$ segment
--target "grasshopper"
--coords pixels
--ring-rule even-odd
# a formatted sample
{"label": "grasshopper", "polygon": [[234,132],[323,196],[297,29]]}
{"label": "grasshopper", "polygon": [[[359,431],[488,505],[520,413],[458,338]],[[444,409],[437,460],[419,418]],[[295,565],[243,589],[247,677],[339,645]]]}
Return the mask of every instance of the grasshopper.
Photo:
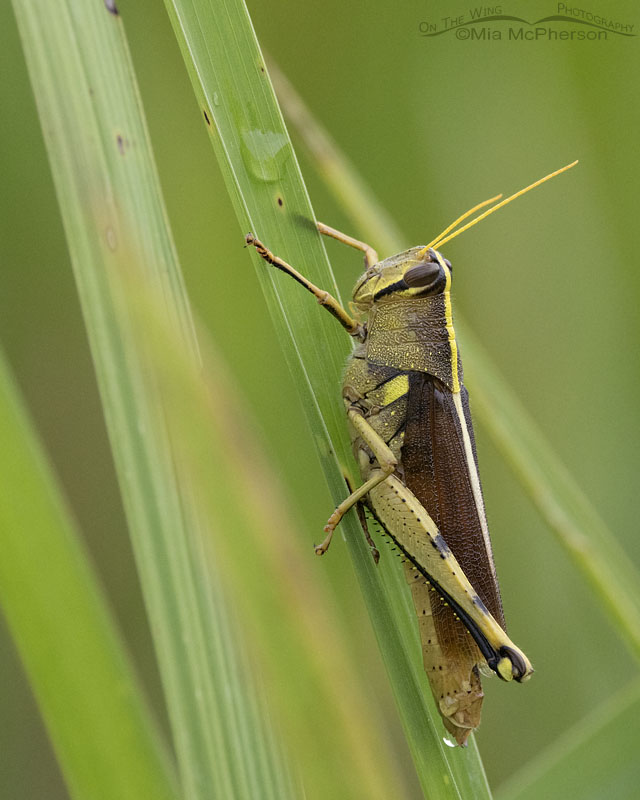
{"label": "grasshopper", "polygon": [[352,316],[328,293],[318,288],[249,233],[245,239],[266,262],[290,275],[311,293],[339,322],[356,343],[346,365],[342,393],[354,452],[364,482],[335,509],[325,526],[326,538],[315,550],[323,555],[342,516],[355,505],[376,561],[378,554],[368,532],[362,506],[366,507],[401,553],[419,624],[424,667],[445,727],[461,746],[480,722],[483,695],[479,671],[496,673],[502,680],[524,682],[534,671],[527,657],[507,636],[478,471],[476,449],[467,394],[453,321],[450,292],[453,269],[437,248],[520,195],[574,165],[576,161],[498,203],[463,226],[457,227],[475,212],[501,198],[501,194],[468,210],[428,245],[414,247],[380,261],[373,247],[318,222],[319,232],[364,252],[365,270],[353,289]]}

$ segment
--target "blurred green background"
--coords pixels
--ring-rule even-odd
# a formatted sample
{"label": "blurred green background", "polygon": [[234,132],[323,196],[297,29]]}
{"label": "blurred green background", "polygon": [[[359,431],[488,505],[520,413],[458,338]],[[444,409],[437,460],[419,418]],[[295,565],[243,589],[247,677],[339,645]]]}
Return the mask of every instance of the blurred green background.
{"label": "blurred green background", "polygon": [[[634,257],[640,246],[636,219],[640,164],[633,142],[638,128],[638,39],[609,34],[607,41],[507,41],[505,22],[486,25],[504,33],[501,41],[458,40],[454,32],[422,38],[419,24],[470,12],[465,4],[374,2],[355,8],[330,0],[320,3],[249,3],[258,37],[400,224],[407,246],[428,241],[462,211],[499,191],[510,193],[578,157],[581,165],[451,242],[444,251],[455,267],[454,300],[568,467],[635,562],[639,564],[637,464],[640,441],[637,413],[640,275]],[[7,3],[0,4],[1,109],[0,336],[81,527],[146,686],[161,716],[165,713],[48,164],[12,14]],[[194,307],[220,346],[260,421],[259,431],[295,509],[301,536],[316,542],[332,504],[309,437],[294,386],[282,358],[232,210],[163,7],[148,0],[121,0],[118,5],[128,34],[177,247]],[[510,633],[533,660],[537,675],[523,688],[485,680],[487,697],[478,742],[493,787],[636,676],[638,669],[589,592],[480,427],[477,432],[482,479]],[[0,680],[0,798],[67,797],[37,711],[6,630],[1,630]],[[315,566],[329,575],[344,613],[344,622],[386,716],[398,758],[407,758],[383,672],[344,547],[338,539],[328,557]],[[304,158],[300,157],[318,219],[357,234]],[[328,248],[344,297],[361,267],[358,256],[335,245]],[[558,12],[553,2],[523,2],[497,10],[533,21]],[[640,27],[636,5],[610,2],[591,11]],[[634,720],[626,734],[640,744],[640,721]]]}

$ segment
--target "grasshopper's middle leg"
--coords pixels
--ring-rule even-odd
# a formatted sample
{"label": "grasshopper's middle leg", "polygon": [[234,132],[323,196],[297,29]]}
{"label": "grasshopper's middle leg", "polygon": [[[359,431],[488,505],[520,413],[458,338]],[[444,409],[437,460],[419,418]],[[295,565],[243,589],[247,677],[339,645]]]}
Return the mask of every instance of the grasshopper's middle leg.
{"label": "grasshopper's middle leg", "polygon": [[[365,512],[365,507],[362,501],[357,501],[355,506],[359,521],[367,543],[369,547],[375,564],[379,563],[380,554],[370,534]],[[344,475],[346,485],[350,496],[354,490],[348,477]],[[327,545],[320,552],[318,546],[313,546],[317,554],[321,555],[326,551]]]}
{"label": "grasshopper's middle leg", "polygon": [[317,287],[293,267],[275,255],[259,240],[250,233],[245,236],[246,244],[254,246],[261,257],[273,266],[289,275],[315,296],[319,303],[332,314],[351,336],[362,339],[364,335],[362,325],[350,316],[335,298],[329,293]]}
{"label": "grasshopper's middle leg", "polygon": [[332,538],[333,532],[346,512],[356,504],[376,486],[394,472],[397,465],[397,461],[392,451],[380,436],[363,416],[359,409],[353,407],[348,410],[348,418],[359,434],[360,439],[371,449],[379,466],[375,475],[364,483],[355,491],[350,494],[335,510],[329,519],[324,529],[327,536],[321,544],[315,547],[316,554],[321,555],[328,549]]}
{"label": "grasshopper's middle leg", "polygon": [[356,503],[356,511],[358,515],[359,521],[367,542],[371,551],[371,554],[375,564],[379,563],[380,554],[370,534],[365,513],[365,507],[361,500]]}

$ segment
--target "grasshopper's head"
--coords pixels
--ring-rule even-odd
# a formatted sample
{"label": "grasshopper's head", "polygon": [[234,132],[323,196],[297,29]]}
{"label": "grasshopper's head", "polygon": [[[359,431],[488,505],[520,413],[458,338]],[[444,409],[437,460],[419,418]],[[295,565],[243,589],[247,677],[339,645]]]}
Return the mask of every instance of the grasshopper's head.
{"label": "grasshopper's head", "polygon": [[449,286],[451,277],[451,264],[432,248],[425,249],[419,246],[390,257],[372,266],[361,276],[353,291],[353,301],[358,308],[366,313],[374,304],[385,299],[413,298],[442,293]]}

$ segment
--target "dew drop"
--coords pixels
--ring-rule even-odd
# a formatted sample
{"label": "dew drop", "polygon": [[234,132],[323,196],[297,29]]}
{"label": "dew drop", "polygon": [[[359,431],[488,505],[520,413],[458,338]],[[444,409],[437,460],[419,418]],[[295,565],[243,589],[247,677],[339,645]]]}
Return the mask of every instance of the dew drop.
{"label": "dew drop", "polygon": [[290,145],[286,135],[272,131],[265,131],[256,129],[242,131],[242,154],[246,166],[253,176],[259,180],[269,183],[277,181],[282,175],[285,166],[290,154]]}
{"label": "dew drop", "polygon": [[443,737],[443,743],[449,747],[454,748],[456,747],[456,744],[446,737]]}

